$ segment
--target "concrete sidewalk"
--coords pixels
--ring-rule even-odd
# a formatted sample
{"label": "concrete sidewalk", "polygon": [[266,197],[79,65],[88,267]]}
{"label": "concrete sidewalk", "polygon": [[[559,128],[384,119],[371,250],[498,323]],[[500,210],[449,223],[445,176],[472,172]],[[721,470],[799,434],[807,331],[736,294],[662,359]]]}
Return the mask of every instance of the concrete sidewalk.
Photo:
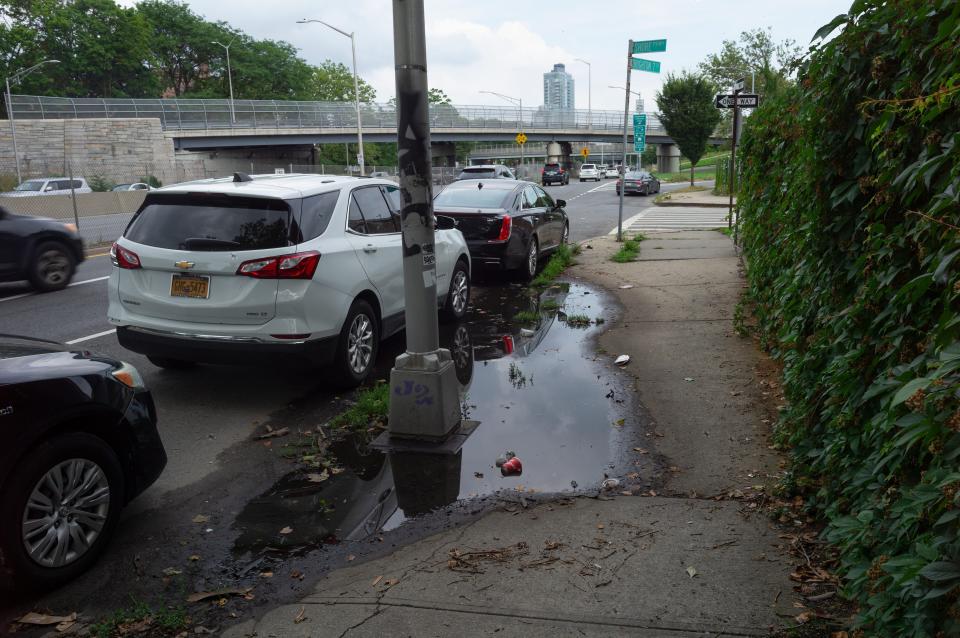
{"label": "concrete sidewalk", "polygon": [[[658,197],[657,206],[663,206],[711,207],[725,208],[729,206],[729,195],[714,195],[712,189],[692,192],[677,192],[665,193]],[[736,204],[736,196],[733,197],[734,204]]]}
{"label": "concrete sidewalk", "polygon": [[414,543],[387,556],[332,572],[299,604],[279,607],[227,630],[226,636],[567,636],[766,636],[783,616],[796,615],[789,557],[779,551],[786,544],[748,496],[761,494],[774,484],[779,460],[768,448],[767,434],[777,393],[767,381],[775,371],[750,342],[733,335],[732,317],[743,283],[731,240],[716,232],[677,232],[653,236],[641,244],[641,260],[621,265],[608,261],[618,244],[609,236],[592,240],[568,275],[602,285],[618,297],[623,309],[600,340],[601,356],[631,355],[632,361],[622,374],[632,376],[642,404],[654,421],[644,433],[648,446],[631,450],[638,460],[647,453],[665,458],[664,473],[650,477],[654,490],[611,490],[608,497],[562,499],[529,507],[508,505],[473,522]]}

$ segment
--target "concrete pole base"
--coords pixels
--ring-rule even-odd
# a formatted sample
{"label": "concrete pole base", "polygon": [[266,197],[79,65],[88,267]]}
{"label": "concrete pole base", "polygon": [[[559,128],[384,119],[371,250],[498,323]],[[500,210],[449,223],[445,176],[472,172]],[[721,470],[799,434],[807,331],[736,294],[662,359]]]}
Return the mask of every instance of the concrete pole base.
{"label": "concrete pole base", "polygon": [[389,412],[389,436],[439,441],[449,436],[460,423],[461,413],[456,372],[449,350],[440,349],[429,353],[406,353],[398,356],[390,377],[391,398]]}

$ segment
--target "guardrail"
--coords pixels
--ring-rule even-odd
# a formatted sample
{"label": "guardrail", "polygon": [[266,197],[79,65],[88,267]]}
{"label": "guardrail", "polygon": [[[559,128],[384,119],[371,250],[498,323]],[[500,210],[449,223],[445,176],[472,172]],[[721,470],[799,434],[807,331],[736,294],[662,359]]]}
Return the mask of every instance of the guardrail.
{"label": "guardrail", "polygon": [[[321,102],[265,100],[235,100],[231,111],[231,101],[224,99],[155,99],[77,98],[13,95],[11,101],[15,119],[129,118],[158,118],[164,130],[222,130],[226,129],[329,128],[334,129],[355,128],[358,122],[353,102]],[[430,105],[431,126],[435,128],[506,129],[531,131],[544,130],[623,131],[623,114],[617,111],[577,110],[553,111],[540,108],[519,108],[507,106]],[[364,128],[396,128],[396,108],[390,104],[361,104],[361,118]],[[663,130],[655,114],[648,114],[648,133],[662,134]]]}

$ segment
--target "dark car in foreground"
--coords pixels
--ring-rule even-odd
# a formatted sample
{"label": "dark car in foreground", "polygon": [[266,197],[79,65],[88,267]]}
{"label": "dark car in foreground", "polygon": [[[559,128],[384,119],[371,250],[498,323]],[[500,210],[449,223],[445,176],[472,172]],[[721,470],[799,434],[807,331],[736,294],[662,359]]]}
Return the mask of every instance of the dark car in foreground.
{"label": "dark car in foreground", "polygon": [[534,277],[542,258],[567,242],[569,235],[569,221],[564,210],[565,200],[554,200],[539,186],[530,182],[501,180],[463,180],[451,184],[434,198],[435,214],[453,218],[467,243],[473,264],[502,270],[515,271],[527,279]]}
{"label": "dark car in foreground", "polygon": [[558,163],[547,163],[541,171],[541,185],[547,185],[555,183],[565,185],[569,183],[569,172]]}
{"label": "dark car in foreground", "polygon": [[66,582],[88,569],[102,552],[118,522],[121,509],[156,480],[166,464],[166,455],[156,427],[156,412],[153,401],[136,368],[120,361],[38,339],[0,335],[0,582],[21,587],[47,589]]}
{"label": "dark car in foreground", "polygon": [[84,260],[83,242],[74,224],[45,218],[13,214],[0,205],[0,282],[28,280],[35,289],[44,292],[62,289],[68,285],[78,264]]}
{"label": "dark car in foreground", "polygon": [[622,187],[625,195],[633,193],[638,193],[644,195],[648,195],[652,193],[658,193],[660,190],[660,181],[650,173],[645,171],[628,171],[622,179],[618,179],[616,186],[616,191],[619,196]]}

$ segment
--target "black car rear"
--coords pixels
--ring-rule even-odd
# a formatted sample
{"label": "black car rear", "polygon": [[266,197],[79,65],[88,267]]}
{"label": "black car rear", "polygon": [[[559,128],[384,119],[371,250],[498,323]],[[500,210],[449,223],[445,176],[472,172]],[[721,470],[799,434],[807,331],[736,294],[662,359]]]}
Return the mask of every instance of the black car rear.
{"label": "black car rear", "polygon": [[121,508],[155,481],[166,465],[166,456],[156,426],[156,412],[152,398],[135,368],[110,358],[40,340],[0,335],[0,584],[48,588],[70,580],[92,566],[118,522]]}
{"label": "black car rear", "polygon": [[68,285],[78,264],[84,260],[83,242],[74,224],[40,217],[14,214],[0,206],[0,282],[28,280],[36,290],[44,292],[62,289]]}
{"label": "black car rear", "polygon": [[546,163],[541,172],[541,185],[547,185],[555,183],[563,185],[569,183],[569,173],[558,163]]}
{"label": "black car rear", "polygon": [[454,218],[468,245],[473,263],[482,267],[518,271],[526,278],[534,277],[541,256],[552,251],[569,236],[569,227],[562,200],[555,202],[538,186],[529,182],[497,180],[471,180],[454,182],[435,197],[434,208],[436,214]]}

